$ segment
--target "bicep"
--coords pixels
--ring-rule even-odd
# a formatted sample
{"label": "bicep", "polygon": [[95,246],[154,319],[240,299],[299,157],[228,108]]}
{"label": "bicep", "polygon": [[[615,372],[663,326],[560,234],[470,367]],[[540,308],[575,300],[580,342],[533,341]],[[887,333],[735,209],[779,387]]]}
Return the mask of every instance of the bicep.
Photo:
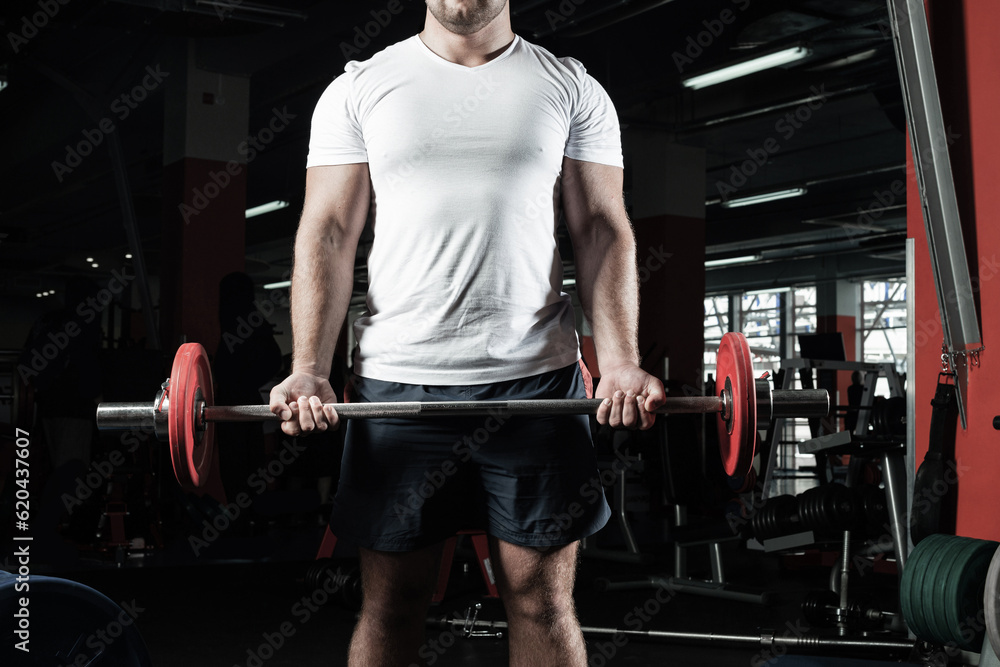
{"label": "bicep", "polygon": [[336,234],[341,237],[355,240],[359,238],[366,222],[371,200],[371,182],[367,163],[309,167],[307,171],[305,199],[300,225],[300,231]]}
{"label": "bicep", "polygon": [[567,226],[574,243],[583,238],[597,226],[618,229],[629,229],[630,225],[625,210],[622,190],[623,184],[623,171],[620,167],[598,163],[581,161],[565,157],[563,163],[561,190],[561,198]]}

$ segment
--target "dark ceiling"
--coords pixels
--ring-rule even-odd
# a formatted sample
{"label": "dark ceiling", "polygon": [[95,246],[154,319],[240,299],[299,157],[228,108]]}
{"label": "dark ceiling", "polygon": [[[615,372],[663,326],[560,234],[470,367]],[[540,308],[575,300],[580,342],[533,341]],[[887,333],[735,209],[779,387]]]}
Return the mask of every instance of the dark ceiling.
{"label": "dark ceiling", "polygon": [[[754,264],[709,270],[708,290],[715,291],[855,277],[902,275],[905,228],[905,199],[903,111],[885,4],[883,0],[511,0],[515,31],[555,53],[579,58],[612,95],[625,128],[659,129],[679,143],[706,149],[708,170],[705,188],[709,259],[760,254]],[[67,161],[67,148],[87,137],[122,92],[130,90],[165,50],[193,39],[202,69],[250,76],[251,104],[249,128],[263,127],[275,107],[286,107],[299,117],[249,166],[248,207],[280,198],[292,202],[289,208],[247,221],[248,272],[261,284],[288,273],[291,240],[301,203],[310,112],[320,94],[345,63],[344,45],[355,40],[356,30],[391,5],[402,10],[352,57],[361,59],[420,30],[425,10],[420,0],[241,2],[237,0],[5,0],[1,12],[0,71],[10,82],[0,95],[0,309],[38,308],[36,292],[59,288],[69,275],[95,272],[84,259],[93,257],[104,271],[121,263],[128,247],[112,161],[106,140],[69,173],[52,163]],[[156,91],[115,125],[127,166],[127,180],[149,269],[155,283],[161,239],[161,182],[163,155],[163,94]],[[697,91],[682,88],[680,75],[710,69],[754,53],[801,42],[813,52],[805,61]],[[807,188],[805,196],[731,210],[720,206],[720,184],[733,184],[733,169],[767,148],[767,159],[739,189],[739,195],[792,187]],[[857,210],[872,208],[865,218]]]}

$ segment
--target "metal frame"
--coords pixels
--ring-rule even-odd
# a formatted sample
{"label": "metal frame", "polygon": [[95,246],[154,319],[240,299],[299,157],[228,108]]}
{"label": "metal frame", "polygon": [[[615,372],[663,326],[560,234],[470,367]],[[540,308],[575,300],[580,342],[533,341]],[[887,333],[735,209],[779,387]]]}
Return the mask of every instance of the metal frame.
{"label": "metal frame", "polygon": [[941,109],[923,0],[887,0],[887,4],[912,147],[940,313],[945,350],[956,373],[957,401],[963,429],[967,428],[965,404],[969,368],[965,360],[970,354],[975,365],[982,346],[948,150],[947,133]]}

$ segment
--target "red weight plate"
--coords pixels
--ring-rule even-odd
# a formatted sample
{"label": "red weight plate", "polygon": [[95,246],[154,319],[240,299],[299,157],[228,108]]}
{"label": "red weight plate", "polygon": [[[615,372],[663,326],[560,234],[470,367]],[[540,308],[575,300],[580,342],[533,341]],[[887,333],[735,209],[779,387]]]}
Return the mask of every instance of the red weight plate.
{"label": "red weight plate", "polygon": [[186,343],[179,348],[173,363],[169,387],[170,397],[168,427],[170,452],[175,475],[182,487],[188,489],[201,487],[206,483],[212,460],[214,441],[214,424],[207,424],[203,430],[198,429],[198,413],[202,400],[206,406],[214,405],[214,390],[208,357],[204,348],[199,343]]}
{"label": "red weight plate", "polygon": [[732,399],[730,405],[731,419],[727,421],[719,413],[718,424],[720,453],[726,473],[732,477],[745,477],[749,474],[754,456],[757,433],[756,426],[756,392],[751,355],[747,340],[741,333],[729,332],[724,335],[720,344],[717,357],[717,386],[724,392],[728,386]]}

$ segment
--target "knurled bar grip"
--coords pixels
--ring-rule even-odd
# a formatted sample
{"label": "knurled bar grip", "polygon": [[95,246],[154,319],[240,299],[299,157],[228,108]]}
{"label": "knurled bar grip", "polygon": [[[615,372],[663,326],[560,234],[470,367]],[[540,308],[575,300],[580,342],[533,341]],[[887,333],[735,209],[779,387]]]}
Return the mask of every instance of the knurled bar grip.
{"label": "knurled bar grip", "polygon": [[[595,414],[603,399],[543,399],[537,400],[425,402],[342,403],[332,404],[340,417],[346,419],[444,417],[481,416]],[[278,419],[265,404],[242,406],[206,406],[203,411],[204,421],[252,421]],[[679,398],[674,402],[669,402],[657,410],[657,414],[684,413],[713,413],[723,411],[723,400],[717,396]]]}

